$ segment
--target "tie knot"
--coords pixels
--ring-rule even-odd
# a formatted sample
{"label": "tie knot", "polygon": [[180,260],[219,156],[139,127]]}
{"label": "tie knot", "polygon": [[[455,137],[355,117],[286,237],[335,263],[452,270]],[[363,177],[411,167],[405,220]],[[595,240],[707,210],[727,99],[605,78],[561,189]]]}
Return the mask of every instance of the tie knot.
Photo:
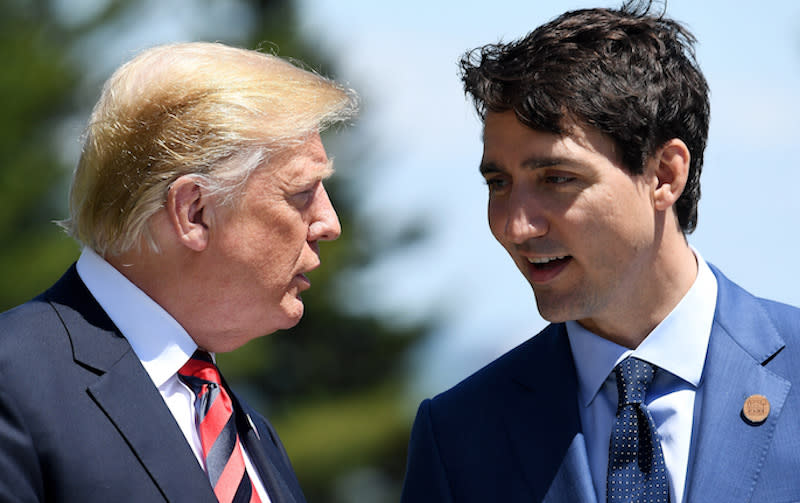
{"label": "tie knot", "polygon": [[198,349],[193,354],[187,362],[181,368],[178,372],[179,378],[186,383],[197,393],[203,385],[214,385],[219,386],[221,383],[221,377],[218,369],[214,363],[210,354],[205,351]]}
{"label": "tie knot", "polygon": [[654,366],[642,360],[630,356],[618,364],[615,368],[615,373],[617,382],[618,398],[618,407],[622,407],[629,404],[639,404],[644,402],[647,391],[653,379],[655,372]]}

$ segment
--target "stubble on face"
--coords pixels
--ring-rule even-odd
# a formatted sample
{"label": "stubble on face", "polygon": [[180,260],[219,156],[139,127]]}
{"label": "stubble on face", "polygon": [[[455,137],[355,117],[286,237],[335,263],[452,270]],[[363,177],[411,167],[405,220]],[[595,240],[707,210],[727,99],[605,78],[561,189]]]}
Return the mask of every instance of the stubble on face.
{"label": "stubble on face", "polygon": [[481,167],[490,186],[489,219],[493,234],[506,249],[532,287],[541,316],[552,322],[578,320],[597,327],[620,315],[635,315],[639,296],[647,296],[648,270],[654,246],[654,213],[650,191],[652,183],[648,177],[630,175],[622,166],[611,140],[595,130],[575,126],[569,136],[561,136],[530,129],[520,123],[511,112],[487,114],[484,133],[484,159]]}

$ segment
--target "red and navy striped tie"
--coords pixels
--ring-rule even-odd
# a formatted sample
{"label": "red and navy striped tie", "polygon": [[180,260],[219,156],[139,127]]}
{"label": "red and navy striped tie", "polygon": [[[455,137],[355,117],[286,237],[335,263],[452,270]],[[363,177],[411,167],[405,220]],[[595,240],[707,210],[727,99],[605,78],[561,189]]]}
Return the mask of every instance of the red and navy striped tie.
{"label": "red and navy striped tie", "polygon": [[221,383],[220,373],[207,352],[197,349],[190,359],[178,372],[179,378],[191,388],[196,396],[195,404],[196,420],[206,464],[206,470],[215,494],[221,503],[260,503],[260,499],[246,471],[239,438],[236,431],[236,425],[231,398]]}

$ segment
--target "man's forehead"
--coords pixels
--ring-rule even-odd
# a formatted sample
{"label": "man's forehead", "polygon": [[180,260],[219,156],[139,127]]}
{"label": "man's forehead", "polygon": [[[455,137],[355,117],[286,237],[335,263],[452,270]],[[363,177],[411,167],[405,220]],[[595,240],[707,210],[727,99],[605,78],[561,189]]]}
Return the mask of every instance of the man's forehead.
{"label": "man's forehead", "polygon": [[544,126],[540,127],[535,127],[525,123],[519,118],[514,110],[504,110],[502,111],[488,111],[484,117],[483,122],[482,137],[485,142],[487,128],[492,129],[497,129],[504,126],[507,127],[512,124],[540,134],[566,137],[570,136],[579,131],[594,129],[594,127],[587,123],[574,117],[565,115],[557,124],[558,132]]}
{"label": "man's forehead", "polygon": [[332,164],[322,143],[320,135],[317,133],[300,138],[289,140],[285,143],[281,145],[276,145],[272,148],[272,152],[267,156],[265,165],[275,168],[290,165],[303,164],[314,165],[319,169],[327,170],[332,169]]}
{"label": "man's forehead", "polygon": [[297,155],[270,169],[268,166],[267,171],[272,171],[272,175],[278,180],[293,185],[301,185],[307,183],[326,179],[333,175],[335,171],[333,160],[326,157],[321,158],[316,156],[301,155]]}
{"label": "man's forehead", "polygon": [[[576,144],[585,149],[599,151],[612,155],[616,153],[616,145],[612,138],[595,127],[572,118],[564,118],[559,126],[561,132],[557,133],[541,129],[533,128],[519,121],[513,111],[487,113],[484,122],[482,136],[485,148],[487,143],[497,142],[499,147],[517,138],[529,144],[535,137],[536,141],[566,146]],[[510,131],[517,133],[516,135],[509,135]]]}

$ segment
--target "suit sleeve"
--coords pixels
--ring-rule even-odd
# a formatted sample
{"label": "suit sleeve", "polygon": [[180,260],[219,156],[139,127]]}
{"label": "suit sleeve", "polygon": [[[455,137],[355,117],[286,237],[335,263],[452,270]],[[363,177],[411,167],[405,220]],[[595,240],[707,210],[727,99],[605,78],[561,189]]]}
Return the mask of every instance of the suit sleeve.
{"label": "suit sleeve", "polygon": [[444,467],[440,455],[436,435],[431,416],[431,400],[424,400],[420,406],[413,426],[410,439],[406,473],[401,498],[401,503],[413,503],[442,502],[449,503],[453,501]]}
{"label": "suit sleeve", "polygon": [[42,475],[31,436],[14,402],[4,388],[0,387],[0,475],[0,502],[35,502],[43,500],[43,490]]}

